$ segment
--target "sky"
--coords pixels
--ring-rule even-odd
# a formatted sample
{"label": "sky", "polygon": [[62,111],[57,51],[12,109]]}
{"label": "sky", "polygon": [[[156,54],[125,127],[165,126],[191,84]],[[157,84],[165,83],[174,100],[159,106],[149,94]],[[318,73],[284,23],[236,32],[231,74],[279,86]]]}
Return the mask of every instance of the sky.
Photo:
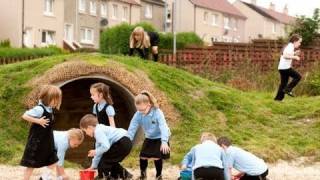
{"label": "sky", "polygon": [[[276,7],[276,11],[278,11],[282,12],[285,5],[287,4],[288,6],[289,11],[289,15],[295,16],[298,15],[304,15],[308,17],[312,17],[313,13],[315,8],[320,8],[320,0],[256,0],[257,4],[257,5],[269,8],[270,2],[274,3]],[[236,0],[229,0],[229,2],[233,3]],[[251,0],[242,0],[246,2],[251,2]]]}

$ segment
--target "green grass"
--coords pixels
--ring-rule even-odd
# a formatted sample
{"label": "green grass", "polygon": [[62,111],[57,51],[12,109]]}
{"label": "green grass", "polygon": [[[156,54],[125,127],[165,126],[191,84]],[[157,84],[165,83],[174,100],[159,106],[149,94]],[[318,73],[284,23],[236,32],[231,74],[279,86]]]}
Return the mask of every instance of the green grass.
{"label": "green grass", "polygon": [[[320,160],[320,96],[308,97],[287,98],[281,103],[273,101],[273,93],[267,92],[243,92],[229,87],[225,85],[207,80],[184,71],[156,63],[143,61],[137,58],[130,58],[123,56],[107,56],[99,55],[76,55],[90,63],[101,66],[105,65],[106,59],[117,61],[130,71],[137,69],[144,71],[158,88],[165,93],[169,100],[181,115],[180,121],[171,127],[172,135],[170,142],[172,146],[172,154],[170,162],[174,164],[179,163],[186,152],[199,141],[200,132],[209,131],[218,136],[224,135],[231,137],[234,143],[259,155],[269,162],[273,162],[279,159],[291,159],[302,156],[314,156]],[[0,66],[0,128],[0,163],[14,164],[18,162],[23,150],[27,135],[28,127],[26,123],[21,121],[20,116],[24,111],[21,99],[31,90],[25,87],[25,83],[35,76],[40,75],[53,66],[75,55],[63,55],[8,65]],[[138,151],[136,148],[126,162],[131,165],[137,164]],[[306,124],[304,119],[310,119]]]}

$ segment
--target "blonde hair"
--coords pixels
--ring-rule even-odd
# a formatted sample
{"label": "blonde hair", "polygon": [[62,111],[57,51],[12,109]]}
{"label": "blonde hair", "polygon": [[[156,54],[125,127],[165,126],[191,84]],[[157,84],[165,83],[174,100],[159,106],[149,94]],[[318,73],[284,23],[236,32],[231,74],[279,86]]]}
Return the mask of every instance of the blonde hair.
{"label": "blonde hair", "polygon": [[91,89],[95,89],[98,93],[102,93],[103,97],[109,105],[113,105],[113,101],[110,94],[110,87],[107,85],[103,83],[94,83],[96,84],[92,84],[90,88]]}
{"label": "blonde hair", "polygon": [[74,128],[70,128],[72,129],[68,130],[68,133],[69,139],[75,139],[79,141],[81,143],[83,142],[84,138],[84,134],[82,130],[80,129]]}
{"label": "blonde hair", "polygon": [[211,134],[213,133],[208,132],[204,132],[201,134],[201,138],[200,141],[203,142],[207,140],[213,141],[216,142],[217,140],[215,136],[216,135]]}
{"label": "blonde hair", "polygon": [[94,115],[90,114],[87,114],[81,118],[80,123],[80,128],[82,129],[86,129],[90,126],[91,126],[95,127],[98,123],[98,121],[96,117]]}
{"label": "blonde hair", "polygon": [[159,108],[159,106],[155,97],[149,92],[145,90],[142,91],[142,92],[135,97],[135,104],[138,105],[142,103],[149,103],[153,106],[151,107]]}
{"label": "blonde hair", "polygon": [[45,106],[49,106],[49,104],[53,101],[53,108],[59,109],[61,105],[62,97],[62,92],[60,88],[56,86],[52,85],[43,85],[41,88],[38,98]]}
{"label": "blonde hair", "polygon": [[[142,49],[145,48],[149,48],[151,46],[150,39],[149,35],[144,31],[143,27],[139,26],[137,26],[133,31],[130,36],[130,48],[138,48]],[[136,40],[134,36],[137,35],[141,36],[141,39],[138,41]]]}

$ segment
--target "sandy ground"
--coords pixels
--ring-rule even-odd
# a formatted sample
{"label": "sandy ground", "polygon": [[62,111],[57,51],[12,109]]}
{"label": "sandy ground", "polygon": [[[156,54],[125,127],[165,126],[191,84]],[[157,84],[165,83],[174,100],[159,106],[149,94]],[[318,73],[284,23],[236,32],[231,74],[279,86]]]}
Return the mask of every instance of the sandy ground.
{"label": "sandy ground", "polygon": [[[269,174],[268,178],[271,180],[320,180],[320,162],[309,164],[311,163],[307,164],[301,159],[292,162],[280,161],[275,164],[269,164]],[[24,168],[19,166],[14,166],[0,165],[0,180],[17,180],[22,179],[23,173]],[[165,167],[163,173],[164,179],[170,180],[174,180],[178,178],[179,170],[178,166],[171,166],[169,167]],[[71,178],[73,180],[79,180],[79,169],[66,169],[67,173]],[[42,169],[35,170],[33,175],[32,180],[38,180],[41,173],[44,170]],[[155,169],[148,169],[148,179],[154,179]],[[134,174],[134,178],[138,177],[139,173],[139,170],[135,170],[129,169],[130,172]]]}

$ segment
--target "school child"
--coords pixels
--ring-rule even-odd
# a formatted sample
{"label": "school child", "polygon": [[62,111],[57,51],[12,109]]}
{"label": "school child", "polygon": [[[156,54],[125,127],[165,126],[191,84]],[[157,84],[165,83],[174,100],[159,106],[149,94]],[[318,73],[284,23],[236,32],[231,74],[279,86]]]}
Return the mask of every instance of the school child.
{"label": "school child", "polygon": [[93,114],[95,114],[98,119],[99,124],[103,124],[107,126],[109,126],[116,127],[114,119],[115,113],[115,111],[113,106],[113,102],[110,93],[110,87],[103,83],[96,83],[91,85],[90,90],[91,98],[94,102],[95,103],[93,107]]}
{"label": "school child", "polygon": [[171,133],[169,128],[167,124],[163,113],[160,109],[155,98],[149,91],[143,91],[135,97],[135,103],[137,110],[132,119],[129,126],[128,135],[132,141],[133,140],[137,131],[140,126],[143,128],[146,139],[144,140],[140,154],[140,166],[141,174],[140,179],[147,179],[147,175],[146,171],[148,164],[148,159],[153,159],[155,164],[156,172],[156,179],[160,180],[162,179],[162,175],[163,159],[168,159],[170,156],[169,138]]}
{"label": "school child", "polygon": [[[225,177],[226,179],[225,172],[226,163],[225,160],[225,155],[221,147],[220,147],[215,143],[216,139],[214,135],[210,133],[204,132],[201,136],[201,144],[199,144],[193,147],[187,155],[191,157],[193,174],[193,179],[210,180],[224,180]],[[184,164],[183,167],[187,167],[187,164]]]}
{"label": "school child", "polygon": [[[295,51],[296,48],[297,50],[300,46],[302,41],[302,37],[297,34],[295,34],[290,37],[289,43],[287,45],[283,50],[278,67],[279,72],[280,74],[281,80],[276,97],[275,98],[276,101],[281,101],[284,99],[285,95],[286,94],[293,97],[294,95],[292,92],[293,88],[297,85],[301,78],[301,76],[297,71],[292,68],[292,60],[300,60],[300,57],[298,56],[300,52],[299,50]],[[291,76],[292,80],[288,85],[289,78]]]}
{"label": "school child", "polygon": [[232,145],[231,141],[226,137],[220,137],[218,140],[218,144],[223,148],[226,153],[227,163],[227,168],[229,172],[227,173],[229,177],[228,180],[232,176],[231,173],[231,169],[234,168],[240,172],[237,175],[233,176],[233,179],[248,180],[266,180],[266,178],[268,174],[268,168],[265,162],[251,153],[240,148],[233,146]]}
{"label": "school child", "polygon": [[57,154],[59,160],[57,164],[57,175],[59,180],[68,180],[69,178],[66,174],[63,167],[65,155],[66,151],[70,148],[75,148],[79,146],[83,141],[84,139],[84,135],[82,131],[83,130],[73,128],[67,131],[55,131],[53,132],[54,136],[54,143]]}
{"label": "school child", "polygon": [[62,93],[59,87],[51,85],[46,85],[41,88],[38,98],[38,105],[27,111],[23,114],[22,118],[28,122],[32,123],[30,128],[27,142],[23,156],[20,164],[26,168],[24,174],[24,180],[29,180],[32,174],[34,168],[38,168],[46,166],[49,166],[51,169],[55,167],[55,164],[58,160],[55,150],[54,146],[53,129],[54,118],[53,113],[53,109],[59,109],[61,103]]}
{"label": "school child", "polygon": [[148,59],[149,51],[150,46],[152,50],[153,59],[156,63],[158,60],[158,45],[160,41],[160,39],[158,33],[154,32],[145,32],[143,28],[139,26],[135,28],[131,34],[130,38],[130,42],[129,47],[130,45],[129,55],[132,56],[134,52],[134,50],[138,51],[139,54],[142,59]]}
{"label": "school child", "polygon": [[180,178],[179,176],[178,180],[191,180],[192,178],[192,155],[190,152],[188,153],[184,156],[182,163],[181,161],[181,165]]}
{"label": "school child", "polygon": [[83,117],[80,121],[80,128],[89,136],[95,138],[96,142],[95,145],[95,149],[88,152],[88,157],[93,157],[91,167],[87,169],[91,170],[96,169],[99,165],[99,169],[101,169],[104,174],[109,174],[111,171],[111,177],[105,177],[111,179],[113,178],[116,179],[120,178],[125,179],[129,179],[133,176],[125,169],[119,164],[130,152],[132,147],[132,143],[130,139],[125,135],[127,135],[127,131],[121,128],[115,128],[110,126],[106,126],[102,124],[98,124],[98,120],[94,115],[88,114]]}

